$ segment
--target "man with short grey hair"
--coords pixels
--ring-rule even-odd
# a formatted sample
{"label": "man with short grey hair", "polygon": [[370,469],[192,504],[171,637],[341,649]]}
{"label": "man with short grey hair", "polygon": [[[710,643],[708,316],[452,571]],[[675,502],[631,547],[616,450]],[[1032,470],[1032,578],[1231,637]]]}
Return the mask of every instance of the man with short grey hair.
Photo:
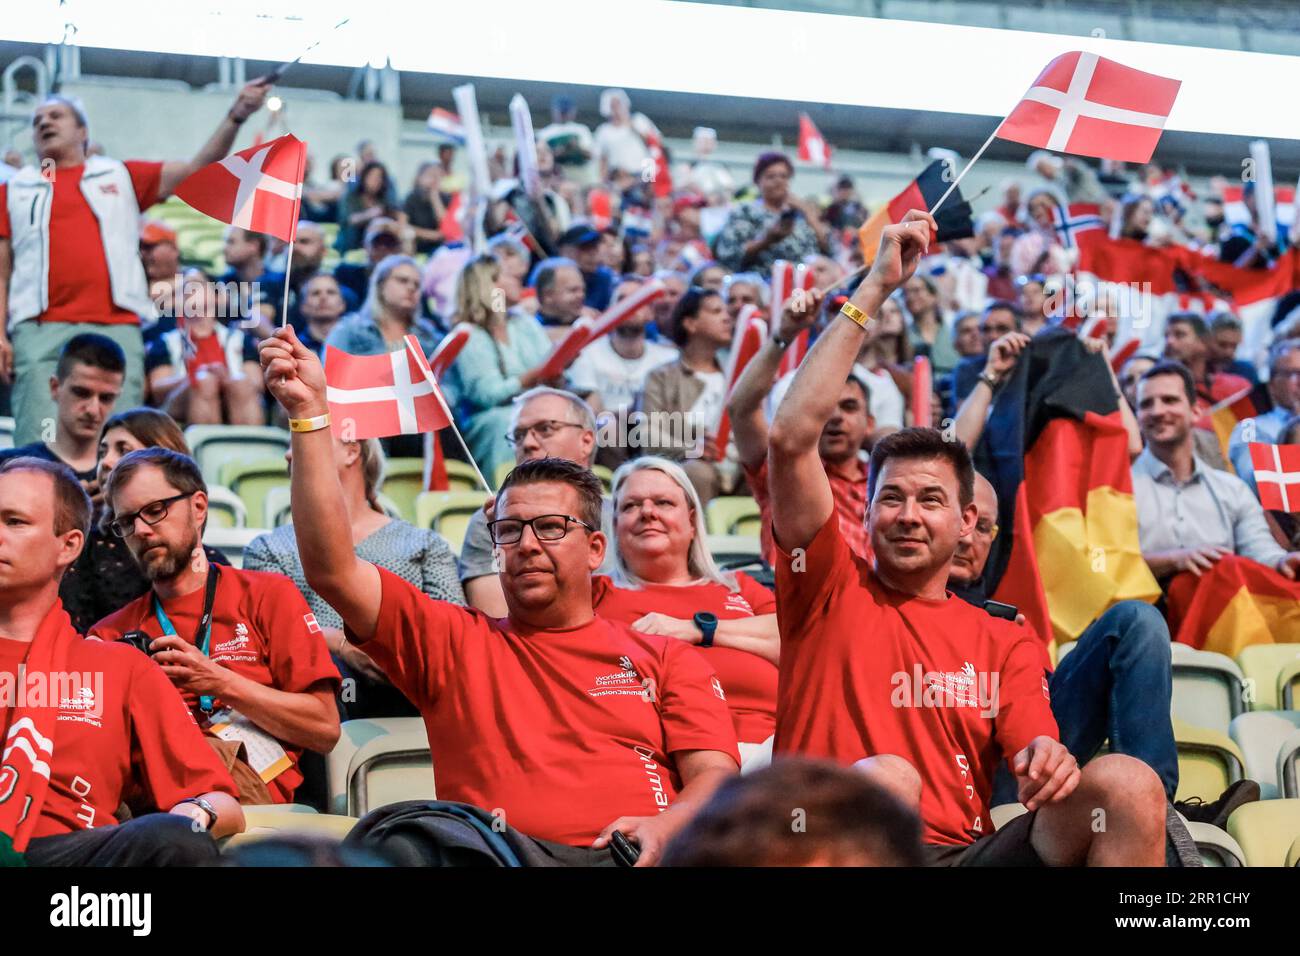
{"label": "man with short grey hair", "polygon": [[[594,460],[597,444],[596,422],[591,407],[574,393],[540,385],[515,398],[509,436],[515,450],[516,464],[547,457],[566,459],[589,468]],[[488,525],[494,502],[490,501],[470,518],[460,555],[459,572],[468,604],[496,618],[506,616],[507,610]],[[606,496],[602,522],[603,529],[608,535],[612,527],[611,504]]]}

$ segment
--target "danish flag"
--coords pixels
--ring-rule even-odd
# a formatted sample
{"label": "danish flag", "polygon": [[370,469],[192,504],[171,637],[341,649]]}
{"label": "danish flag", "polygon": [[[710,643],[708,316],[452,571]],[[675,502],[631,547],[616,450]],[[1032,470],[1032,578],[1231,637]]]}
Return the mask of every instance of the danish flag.
{"label": "danish flag", "polygon": [[1249,449],[1260,501],[1264,509],[1292,513],[1300,513],[1300,445],[1273,445],[1261,443],[1249,443]]}
{"label": "danish flag", "polygon": [[1148,163],[1172,108],[1182,82],[1130,68],[1092,53],[1073,51],[1053,59],[995,133],[999,138],[1055,151],[1127,162]]}
{"label": "danish flag", "polygon": [[361,356],[344,352],[331,346],[326,347],[327,400],[334,430],[347,440],[429,432],[439,430],[451,424],[451,415],[420,345],[413,335],[407,335],[404,348],[381,355]]}
{"label": "danish flag", "polygon": [[831,165],[831,149],[809,116],[801,112],[799,119],[799,141],[798,154],[801,161],[817,164],[829,169]]}
{"label": "danish flag", "polygon": [[271,235],[290,242],[298,218],[307,145],[289,134],[268,142],[242,150],[200,169],[185,179],[175,190],[176,195],[194,208],[213,218],[250,231]]}

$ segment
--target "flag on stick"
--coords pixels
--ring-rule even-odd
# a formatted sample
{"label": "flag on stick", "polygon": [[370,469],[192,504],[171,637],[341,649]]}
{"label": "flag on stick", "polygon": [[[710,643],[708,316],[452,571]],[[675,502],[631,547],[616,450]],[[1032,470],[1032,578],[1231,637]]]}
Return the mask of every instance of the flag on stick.
{"label": "flag on stick", "polygon": [[559,377],[585,347],[593,341],[607,334],[642,308],[662,296],[667,288],[660,279],[651,279],[643,284],[633,293],[616,303],[595,319],[582,318],[574,322],[569,333],[556,347],[544,366],[540,376],[543,381]]}
{"label": "flag on stick", "polygon": [[917,356],[914,361],[913,379],[911,399],[913,427],[932,427],[933,413],[932,393],[933,389],[931,364],[928,356]]}
{"label": "flag on stick", "polygon": [[1273,445],[1261,443],[1249,443],[1249,449],[1260,502],[1265,509],[1300,514],[1300,445]]}
{"label": "flag on stick", "polygon": [[800,160],[822,166],[827,169],[831,168],[831,149],[809,116],[802,112],[799,116],[799,138],[798,155]]}
{"label": "flag on stick", "polygon": [[[952,167],[942,160],[934,160],[915,180],[867,220],[858,230],[859,242],[864,264],[868,266],[874,262],[885,227],[902,221],[908,211],[914,209],[931,209],[947,192]],[[955,189],[950,201],[946,202],[934,213],[938,229],[931,242],[945,242],[975,235],[970,204],[963,200],[959,189]]]}
{"label": "flag on stick", "polygon": [[408,334],[404,348],[380,355],[355,356],[331,346],[326,347],[327,400],[334,429],[349,441],[435,431],[451,425],[451,416],[417,340]]}
{"label": "flag on stick", "polygon": [[431,112],[427,120],[427,127],[432,133],[460,146],[464,146],[466,142],[466,134],[465,129],[458,115],[442,108],[436,106]]}
{"label": "flag on stick", "polygon": [[724,401],[710,430],[710,434],[721,456],[725,457],[725,450],[729,441],[731,428],[727,404],[737,381],[750,361],[761,347],[767,335],[768,324],[762,319],[759,307],[748,304],[742,307],[738,315],[725,373]]}
{"label": "flag on stick", "polygon": [[[775,329],[779,324],[783,312],[790,299],[797,294],[806,296],[814,289],[815,279],[811,271],[802,263],[797,264],[786,260],[777,260],[773,263],[770,287],[769,328]],[[811,330],[805,329],[794,338],[783,354],[777,375],[778,379],[796,370],[809,350]]]}
{"label": "flag on stick", "polygon": [[237,152],[194,172],[177,186],[175,194],[192,207],[215,219],[249,231],[272,235],[289,243],[293,239],[298,215],[307,145],[290,134]]}

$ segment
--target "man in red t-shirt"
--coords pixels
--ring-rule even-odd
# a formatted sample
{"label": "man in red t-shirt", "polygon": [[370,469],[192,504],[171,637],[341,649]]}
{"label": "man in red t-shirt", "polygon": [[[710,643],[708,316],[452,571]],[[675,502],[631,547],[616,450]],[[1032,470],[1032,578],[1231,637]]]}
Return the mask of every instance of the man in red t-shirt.
{"label": "man in red t-shirt", "polygon": [[[426,725],[440,797],[489,812],[555,862],[606,863],[616,830],[640,850],[638,865],[654,865],[663,847],[720,783],[738,770],[736,735],[730,714],[702,653],[671,637],[641,633],[593,614],[591,575],[603,562],[606,542],[601,526],[602,484],[589,470],[568,460],[545,458],[519,464],[499,489],[491,531],[509,615],[501,619],[435,600],[354,554],[334,465],[323,368],[289,326],[261,344],[261,358],[268,388],[289,414],[293,436],[292,505],[306,580],[344,619],[348,640],[358,643],[421,711]],[[440,846],[430,838],[422,858],[436,860]]]}
{"label": "man in red t-shirt", "polygon": [[0,381],[12,381],[16,445],[27,444],[40,438],[42,420],[54,417],[46,385],[65,341],[80,333],[95,332],[112,337],[127,355],[127,373],[122,399],[126,407],[143,403],[143,344],[140,331],[141,317],[154,314],[148,284],[139,256],[139,213],[165,198],[191,173],[228,155],[242,124],[260,108],[271,86],[257,79],[244,87],[215,131],[190,160],[123,163],[103,156],[88,156],[88,119],[78,104],[64,97],[50,96],[36,108],[31,122],[39,167],[26,167],[0,187],[0,321]]}
{"label": "man in red t-shirt", "polygon": [[[86,640],[76,633],[58,598],[59,579],[81,551],[90,519],[90,501],[69,469],[62,464],[26,457],[0,466],[0,671],[0,866],[22,861],[32,865],[121,866],[201,864],[218,856],[214,838],[242,831],[245,825],[230,776],[204,741],[187,709],[158,667],[133,648]],[[123,800],[131,802],[136,816],[124,824],[115,817]]]}
{"label": "man in red t-shirt", "polygon": [[[873,269],[806,357],[772,423],[769,462],[782,649],[775,750],[853,763],[920,807],[929,860],[935,864],[1162,865],[1164,858],[1165,796],[1158,777],[1140,761],[1116,753],[1099,757],[1082,770],[1060,741],[1050,707],[1044,648],[1026,630],[964,603],[945,590],[958,540],[977,520],[971,460],[965,446],[932,429],[904,429],[875,444],[870,469],[868,527],[875,562],[854,555],[841,536],[817,441],[838,397],[826,384],[845,380],[875,311],[915,270],[935,228],[932,216],[915,211],[885,230]],[[988,811],[993,773],[1007,759],[1029,812],[993,833]]]}
{"label": "man in red t-shirt", "polygon": [[207,488],[192,458],[156,446],[125,455],[111,473],[103,494],[113,513],[113,532],[121,536],[152,587],[150,591],[90,628],[90,636],[113,642],[129,634],[143,635],[151,655],[183,695],[198,720],[232,766],[243,803],[289,803],[303,778],[298,765],[303,749],[328,754],[341,734],[335,695],[341,682],[313,614],[291,580],[281,575],[209,565],[200,542],[207,517]]}
{"label": "man in red t-shirt", "polygon": [[[819,312],[799,296],[787,302],[779,323],[740,375],[727,404],[739,458],[752,493],[761,510],[761,541],[763,556],[769,564],[774,563],[775,551],[772,539],[772,502],[767,479],[768,425],[763,405],[772,388],[784,353],[796,336],[815,323]],[[870,398],[868,385],[850,372],[845,378],[838,399],[820,434],[818,447],[830,486],[842,534],[856,553],[867,557],[869,546],[865,529],[867,473],[859,454],[868,435],[876,428],[869,410]]]}

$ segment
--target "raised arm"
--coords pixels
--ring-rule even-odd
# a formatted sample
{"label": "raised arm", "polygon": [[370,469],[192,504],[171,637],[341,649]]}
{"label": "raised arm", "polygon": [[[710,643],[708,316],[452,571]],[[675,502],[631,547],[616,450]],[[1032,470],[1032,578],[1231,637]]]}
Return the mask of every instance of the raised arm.
{"label": "raised arm", "polygon": [[806,297],[788,299],[776,328],[746,366],[737,380],[728,403],[732,432],[741,464],[748,467],[755,467],[766,457],[768,448],[768,425],[763,404],[773,386],[785,350],[796,336],[815,321],[818,311]]}
{"label": "raised arm", "polygon": [[[773,509],[773,534],[785,550],[807,545],[833,512],[832,492],[817,449],[821,431],[833,412],[843,384],[847,380],[867,333],[865,328],[849,318],[836,315],[804,359],[774,417],[770,433],[769,480]],[[872,320],[886,297],[913,275],[936,227],[929,213],[913,210],[898,224],[885,228],[876,262],[851,299],[851,304]]]}
{"label": "raised arm", "polygon": [[[350,629],[364,641],[373,636],[381,605],[381,583],[375,566],[356,557],[342,489],[336,470],[330,427],[313,431],[292,433],[291,508],[305,578],[313,590],[337,611]],[[261,344],[259,352],[267,388],[292,419],[308,419],[328,414],[324,368],[315,354],[298,340],[291,326],[285,326]]]}
{"label": "raised arm", "polygon": [[189,161],[167,161],[162,166],[159,196],[160,200],[167,198],[183,180],[202,167],[218,161],[229,155],[241,125],[261,107],[272,86],[264,77],[249,82],[242,88],[228,112],[209,139]]}
{"label": "raised arm", "polygon": [[1030,336],[1020,332],[1009,332],[995,341],[990,348],[986,364],[980,379],[958,410],[955,422],[955,430],[958,437],[972,453],[981,437],[994,395],[994,386],[990,384],[989,378],[998,383],[1013,369],[1021,353],[1030,341]]}

